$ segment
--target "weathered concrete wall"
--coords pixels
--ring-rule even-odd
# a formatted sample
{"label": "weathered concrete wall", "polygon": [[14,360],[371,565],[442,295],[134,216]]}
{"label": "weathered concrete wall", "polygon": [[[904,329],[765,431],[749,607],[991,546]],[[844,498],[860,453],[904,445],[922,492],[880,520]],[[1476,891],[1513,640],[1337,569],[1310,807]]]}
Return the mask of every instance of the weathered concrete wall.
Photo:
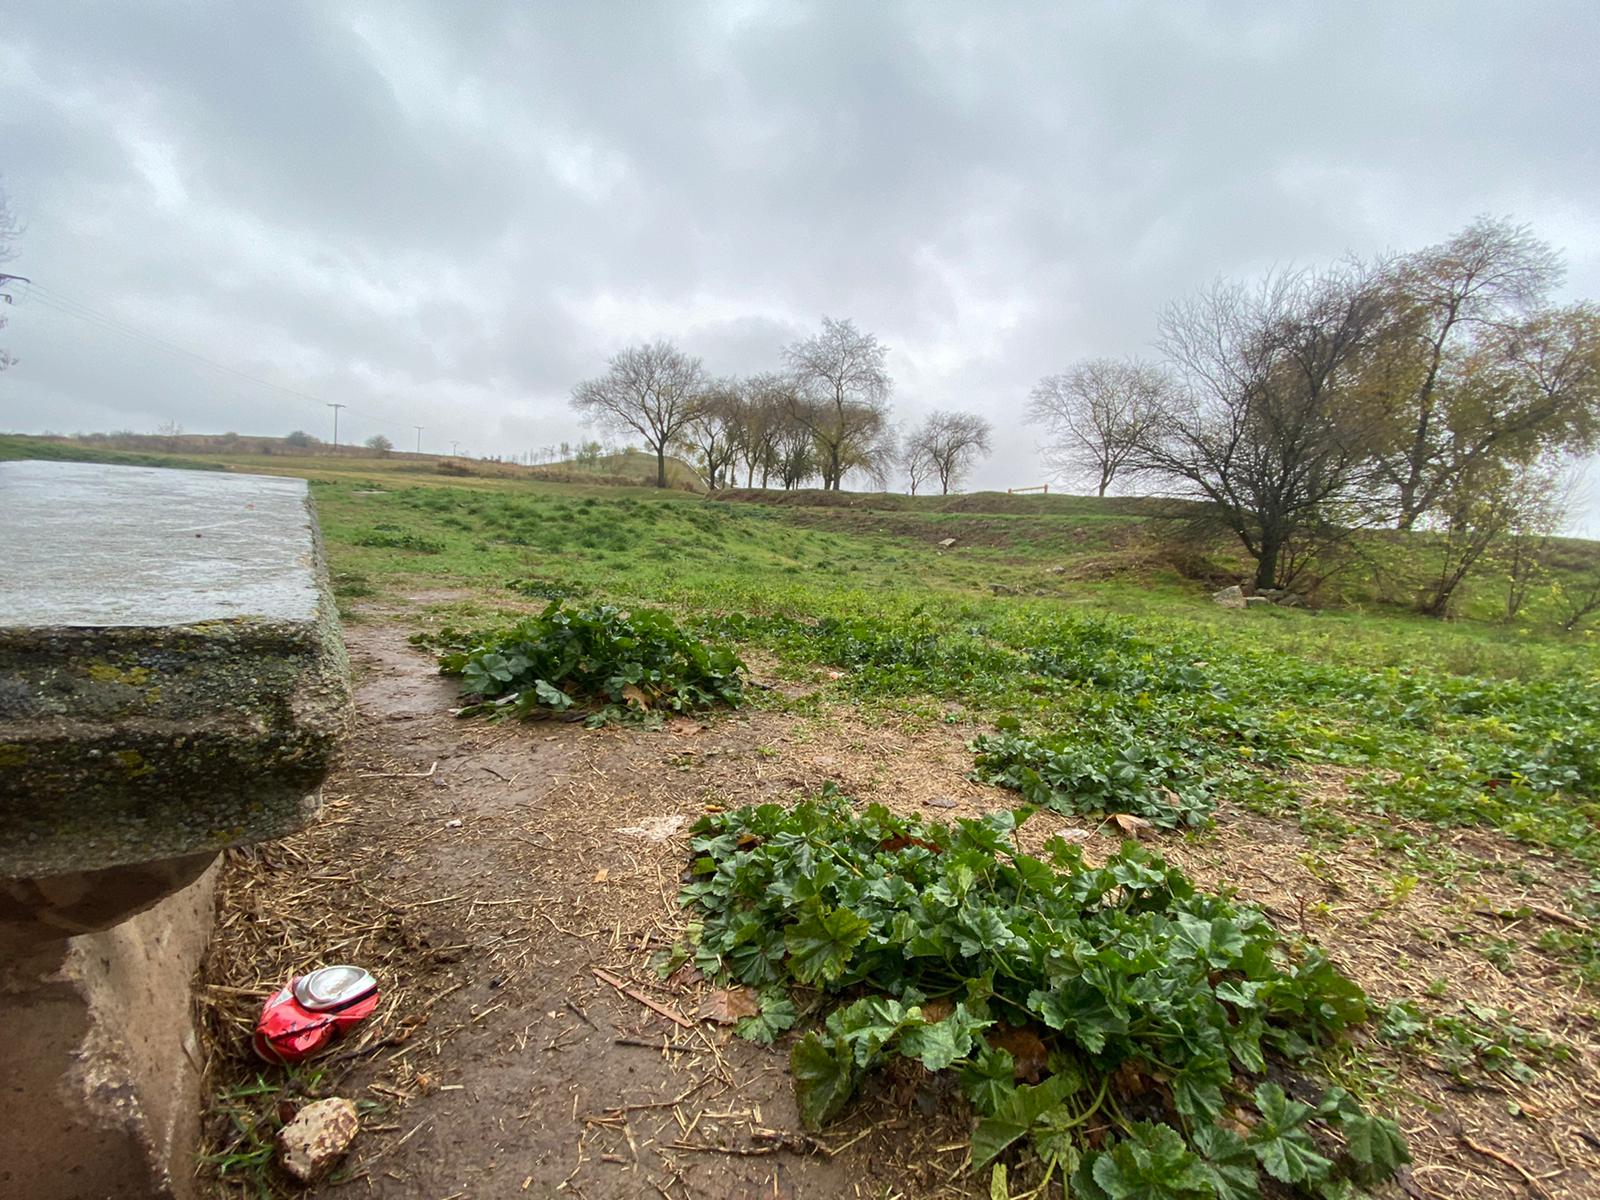
{"label": "weathered concrete wall", "polygon": [[348,668],[304,480],[65,463],[0,463],[0,633],[0,877],[44,877],[172,858],[283,836],[314,820],[317,788],[346,729],[349,707]]}
{"label": "weathered concrete wall", "polygon": [[25,1200],[131,1200],[148,1196],[186,1200],[195,1195],[193,1147],[197,1144],[201,1055],[195,1039],[192,984],[213,923],[215,866],[189,886],[114,928],[65,940],[20,945],[0,941],[0,1182],[0,1196]]}
{"label": "weathered concrete wall", "polygon": [[201,1063],[190,990],[212,926],[214,861],[222,847],[282,837],[315,819],[320,785],[348,728],[348,667],[304,480],[64,463],[0,463],[0,881],[0,1200],[89,1200],[193,1195]]}

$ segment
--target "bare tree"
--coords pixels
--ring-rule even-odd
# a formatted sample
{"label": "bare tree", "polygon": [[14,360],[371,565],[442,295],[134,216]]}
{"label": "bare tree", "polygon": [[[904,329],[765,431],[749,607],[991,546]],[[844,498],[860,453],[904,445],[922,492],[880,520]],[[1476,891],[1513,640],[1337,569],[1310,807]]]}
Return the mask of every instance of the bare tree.
{"label": "bare tree", "polygon": [[840,490],[843,475],[858,469],[879,480],[894,460],[895,446],[889,419],[889,397],[893,386],[886,367],[887,350],[873,335],[860,333],[850,321],[824,317],[822,333],[785,348],[784,359],[794,378],[798,394],[790,407],[790,417],[811,434],[825,490]]}
{"label": "bare tree", "polygon": [[1506,586],[1505,619],[1512,622],[1517,618],[1534,584],[1549,575],[1549,554],[1554,537],[1576,505],[1581,481],[1581,470],[1574,462],[1563,466],[1553,466],[1537,486],[1525,487],[1508,523],[1501,558]]}
{"label": "bare tree", "polygon": [[1539,496],[1555,488],[1555,472],[1552,468],[1524,467],[1484,461],[1468,469],[1452,472],[1448,491],[1424,519],[1424,524],[1437,530],[1437,565],[1417,602],[1418,611],[1441,618],[1451,614],[1460,586],[1483,557],[1507,535],[1521,514],[1530,513]]}
{"label": "bare tree", "polygon": [[[987,420],[975,414],[960,412],[934,411],[909,436],[901,459],[912,481],[913,489],[925,478],[938,478],[942,494],[947,494],[971,468],[979,457],[989,452],[992,427]],[[926,471],[913,473],[917,464],[926,464]]]}
{"label": "bare tree", "polygon": [[365,440],[364,444],[366,448],[382,456],[389,454],[394,448],[393,441],[383,434],[375,434]]}
{"label": "bare tree", "polygon": [[691,450],[708,489],[713,491],[727,483],[728,474],[738,456],[745,437],[745,405],[744,384],[736,378],[729,377],[710,381],[700,393],[695,414],[684,426],[679,443]]}
{"label": "bare tree", "polygon": [[923,429],[919,428],[909,435],[901,449],[901,465],[906,476],[910,495],[916,497],[919,489],[935,475],[935,469]]}
{"label": "bare tree", "polygon": [[899,460],[899,446],[897,433],[893,425],[886,422],[872,439],[858,444],[843,459],[843,475],[854,473],[864,477],[868,483],[880,490],[886,489],[891,481],[894,468]]}
{"label": "bare tree", "polygon": [[792,377],[775,373],[761,373],[746,380],[744,434],[739,451],[742,462],[746,469],[746,487],[754,486],[756,472],[760,471],[761,487],[766,488],[772,474],[779,469],[780,445],[784,436],[785,426],[796,403],[796,388]]}
{"label": "bare tree", "polygon": [[1390,329],[1378,368],[1394,425],[1383,461],[1385,477],[1394,490],[1398,526],[1408,530],[1445,498],[1462,472],[1486,477],[1494,460],[1526,463],[1545,451],[1586,449],[1594,442],[1600,405],[1600,318],[1587,306],[1552,310],[1547,299],[1564,274],[1560,255],[1528,229],[1503,219],[1480,218],[1447,241],[1391,263]]}
{"label": "bare tree", "polygon": [[775,469],[785,490],[792,490],[803,485],[818,473],[818,466],[814,444],[810,432],[804,426],[792,421],[787,421],[780,426],[775,446],[776,454]]}
{"label": "bare tree", "polygon": [[1590,617],[1600,611],[1600,568],[1591,568],[1588,574],[1572,586],[1559,588],[1558,595],[1564,603],[1560,620],[1563,633],[1570,633],[1577,629]]}
{"label": "bare tree", "polygon": [[1323,274],[1275,273],[1255,288],[1220,281],[1202,293],[1168,307],[1161,319],[1161,346],[1177,378],[1177,388],[1138,445],[1130,465],[1178,493],[1208,502],[1214,515],[1256,561],[1256,587],[1288,586],[1292,570],[1305,562],[1305,540],[1334,540],[1367,517],[1374,468],[1372,407],[1363,391],[1365,359],[1385,309],[1370,273],[1352,264]]}
{"label": "bare tree", "polygon": [[1043,377],[1031,392],[1028,421],[1043,425],[1050,440],[1044,448],[1047,464],[1061,476],[1086,475],[1096,483],[1097,495],[1102,496],[1161,417],[1169,379],[1159,367],[1134,359],[1097,358],[1082,362],[1064,374]]}
{"label": "bare tree", "polygon": [[666,460],[668,449],[681,438],[687,426],[698,416],[703,395],[704,371],[700,360],[683,353],[667,341],[656,342],[625,349],[609,359],[605,375],[578,383],[571,397],[572,406],[586,417],[623,434],[631,430],[641,435],[657,459],[657,487],[667,487]]}

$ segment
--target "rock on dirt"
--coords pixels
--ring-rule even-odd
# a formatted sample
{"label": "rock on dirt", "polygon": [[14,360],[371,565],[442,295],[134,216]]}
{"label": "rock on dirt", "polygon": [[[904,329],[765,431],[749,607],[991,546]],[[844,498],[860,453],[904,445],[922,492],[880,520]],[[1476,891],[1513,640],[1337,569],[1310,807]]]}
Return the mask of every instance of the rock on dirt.
{"label": "rock on dirt", "polygon": [[1267,588],[1258,590],[1257,595],[1264,598],[1275,605],[1285,607],[1307,607],[1307,599],[1302,595],[1288,590]]}
{"label": "rock on dirt", "polygon": [[1267,597],[1256,595],[1244,597],[1245,607],[1269,607],[1271,602]]}
{"label": "rock on dirt", "polygon": [[1222,607],[1236,609],[1243,609],[1247,607],[1246,600],[1241,585],[1232,585],[1214,593],[1212,597],[1215,603]]}
{"label": "rock on dirt", "polygon": [[680,812],[649,817],[636,824],[617,828],[619,834],[642,838],[655,843],[665,843],[677,835],[689,822],[689,818]]}
{"label": "rock on dirt", "polygon": [[284,1170],[302,1183],[312,1183],[326,1176],[348,1151],[359,1130],[359,1120],[355,1104],[348,1099],[333,1097],[303,1106],[278,1135],[279,1161]]}

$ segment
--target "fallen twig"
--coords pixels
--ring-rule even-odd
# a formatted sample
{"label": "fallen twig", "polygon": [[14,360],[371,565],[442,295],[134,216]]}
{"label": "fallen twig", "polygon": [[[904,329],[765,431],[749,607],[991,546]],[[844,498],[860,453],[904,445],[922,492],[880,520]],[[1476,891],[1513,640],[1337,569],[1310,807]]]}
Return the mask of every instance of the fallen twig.
{"label": "fallen twig", "polygon": [[1458,1138],[1467,1149],[1498,1163],[1512,1170],[1521,1177],[1526,1184],[1542,1195],[1551,1195],[1538,1179],[1512,1158],[1492,1148],[1476,1142],[1463,1132],[1458,1132]]}
{"label": "fallen twig", "polygon": [[1581,931],[1588,931],[1589,925],[1561,911],[1542,905],[1531,903],[1524,903],[1509,909],[1498,909],[1481,907],[1471,910],[1477,915],[1488,917],[1507,922],[1516,922],[1534,916]]}
{"label": "fallen twig", "polygon": [[668,1144],[670,1149],[692,1152],[712,1153],[744,1157],[756,1157],[774,1155],[786,1146],[774,1145],[762,1147],[740,1147],[690,1143],[680,1141]]}
{"label": "fallen twig", "polygon": [[372,779],[377,778],[430,778],[435,774],[438,764],[436,760],[426,772],[407,773],[403,772],[364,772],[358,774],[358,778]]}
{"label": "fallen twig", "polygon": [[1589,928],[1585,923],[1561,911],[1542,905],[1529,903],[1525,905],[1532,913],[1544,917],[1548,920],[1585,932]]}
{"label": "fallen twig", "polygon": [[626,1037],[617,1037],[612,1040],[615,1045],[652,1049],[658,1052],[691,1053],[697,1053],[696,1047],[689,1047],[677,1046],[665,1041],[659,1042],[653,1042],[645,1039]]}
{"label": "fallen twig", "polygon": [[597,1032],[599,1032],[598,1028],[585,1011],[578,1006],[569,998],[564,1001],[564,1005],[571,1011],[579,1017],[582,1022]]}
{"label": "fallen twig", "polygon": [[625,983],[622,979],[596,966],[593,970],[594,976],[598,979],[684,1029],[694,1029],[693,1023],[678,1013]]}

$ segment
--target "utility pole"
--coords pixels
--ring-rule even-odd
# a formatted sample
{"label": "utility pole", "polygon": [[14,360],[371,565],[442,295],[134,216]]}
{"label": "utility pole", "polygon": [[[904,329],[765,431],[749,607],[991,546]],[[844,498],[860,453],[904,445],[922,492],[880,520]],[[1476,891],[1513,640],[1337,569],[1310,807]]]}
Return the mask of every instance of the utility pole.
{"label": "utility pole", "polygon": [[423,431],[424,427],[416,426],[415,429],[417,434],[416,451],[419,455],[421,451],[421,434]]}
{"label": "utility pole", "polygon": [[458,441],[452,439],[451,444],[451,456],[455,458],[457,451]]}
{"label": "utility pole", "polygon": [[348,405],[341,403],[327,403],[326,406],[334,410],[333,441],[334,448],[337,449],[338,445],[338,424],[339,410]]}

